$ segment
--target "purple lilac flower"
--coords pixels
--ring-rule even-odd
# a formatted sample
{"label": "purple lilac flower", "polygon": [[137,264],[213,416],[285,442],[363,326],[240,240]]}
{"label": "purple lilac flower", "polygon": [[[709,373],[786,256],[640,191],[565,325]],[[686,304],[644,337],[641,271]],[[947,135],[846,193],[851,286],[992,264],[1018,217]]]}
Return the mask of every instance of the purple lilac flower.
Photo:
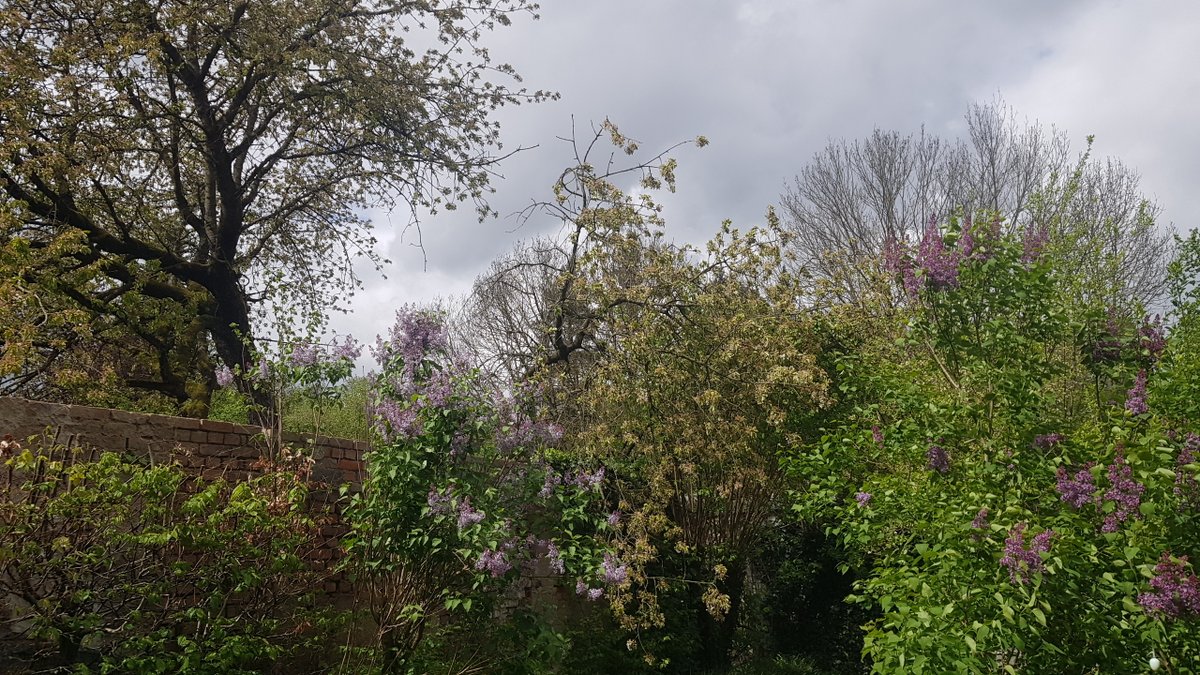
{"label": "purple lilac flower", "polygon": [[604,593],[604,589],[600,588],[592,588],[587,591],[587,597],[589,601],[596,601],[603,597]]}
{"label": "purple lilac flower", "polygon": [[459,511],[457,524],[459,529],[462,530],[467,528],[482,521],[485,516],[485,512],[477,510],[471,507],[469,497],[463,499],[459,506]]}
{"label": "purple lilac flower", "polygon": [[1140,370],[1133,386],[1127,393],[1127,399],[1125,405],[1126,410],[1136,416],[1146,413],[1148,410],[1148,406],[1146,402],[1146,393],[1147,375],[1146,370]]}
{"label": "purple lilac flower", "polygon": [[918,298],[919,282],[914,267],[910,259],[907,246],[893,238],[889,238],[885,243],[884,250],[884,267],[888,272],[901,277],[904,290],[909,299],[914,301]]}
{"label": "purple lilac flower", "polygon": [[1057,487],[1061,500],[1078,509],[1090,502],[1099,504],[1101,498],[1095,493],[1097,489],[1090,469],[1095,463],[1089,462],[1079,469],[1072,477],[1064,467],[1057,468]]}
{"label": "purple lilac flower", "polygon": [[1051,539],[1054,535],[1054,531],[1047,529],[1033,537],[1028,548],[1025,547],[1025,530],[1027,525],[1021,521],[1012,527],[1004,545],[1004,554],[999,564],[1009,569],[1011,583],[1025,584],[1034,574],[1045,572],[1045,566],[1039,554],[1049,552]]}
{"label": "purple lilac flower", "polygon": [[935,290],[942,290],[957,287],[960,261],[960,251],[946,248],[942,235],[935,222],[931,220],[926,229],[919,247],[917,257],[917,263],[924,272],[925,277],[930,286]]}
{"label": "purple lilac flower", "polygon": [[961,229],[961,235],[958,242],[958,247],[963,258],[970,259],[975,251],[976,245],[971,217],[967,217]]}
{"label": "purple lilac flower", "polygon": [[1176,473],[1174,493],[1180,500],[1180,508],[1188,507],[1193,508],[1200,507],[1200,485],[1194,475],[1190,474],[1184,467],[1196,462],[1196,453],[1200,451],[1200,435],[1189,432],[1176,460]]}
{"label": "purple lilac flower", "polygon": [[604,582],[611,584],[620,584],[625,582],[628,577],[626,565],[623,564],[610,553],[606,553],[604,557],[604,561],[602,565]]}
{"label": "purple lilac flower", "polygon": [[1186,555],[1174,560],[1169,552],[1164,552],[1154,571],[1155,575],[1150,582],[1151,591],[1138,595],[1138,602],[1150,615],[1159,617],[1180,618],[1200,615],[1200,578],[1188,571]]}
{"label": "purple lilac flower", "polygon": [[578,596],[584,596],[588,591],[588,586],[585,582],[581,580],[577,580],[575,589]]}
{"label": "purple lilac flower", "polygon": [[546,557],[548,560],[551,571],[557,574],[563,574],[565,571],[565,564],[562,558],[559,550],[555,543],[551,541],[546,543]]}
{"label": "purple lilac flower", "polygon": [[222,365],[216,372],[216,381],[219,387],[227,387],[234,383],[234,375],[232,371],[228,366]]}
{"label": "purple lilac flower", "polygon": [[476,570],[488,571],[494,579],[502,576],[510,570],[512,566],[507,559],[504,552],[491,550],[486,550],[480,556],[475,566]]}
{"label": "purple lilac flower", "polygon": [[872,498],[872,494],[868,492],[860,492],[862,491],[856,493],[855,498],[860,508],[864,508],[867,507]]}
{"label": "purple lilac flower", "polygon": [[620,522],[622,517],[622,513],[618,510],[612,512],[607,519],[607,524],[611,527],[616,527]]}
{"label": "purple lilac flower", "polygon": [[453,488],[448,486],[442,490],[438,490],[431,486],[427,498],[427,503],[429,507],[431,515],[441,515],[449,513],[451,509],[451,504],[453,497]]}
{"label": "purple lilac flower", "polygon": [[396,437],[409,438],[419,435],[422,431],[419,416],[419,408],[390,399],[385,399],[374,402],[371,406],[371,416],[375,423],[376,430],[387,440]]}
{"label": "purple lilac flower", "polygon": [[1116,506],[1115,510],[1107,515],[1101,528],[1101,532],[1105,533],[1116,532],[1119,528],[1119,524],[1132,517],[1136,519],[1140,517],[1138,510],[1140,498],[1146,487],[1132,479],[1132,469],[1125,460],[1123,452],[1119,449],[1113,463],[1108,466],[1107,471],[1110,486],[1104,495],[1104,500],[1114,502]]}
{"label": "purple lilac flower", "polygon": [[929,468],[930,468],[942,474],[948,473],[950,469],[950,459],[947,451],[939,445],[931,445],[926,454]]}
{"label": "purple lilac flower", "polygon": [[1166,341],[1162,317],[1157,314],[1153,317],[1147,316],[1137,332],[1138,347],[1148,353],[1152,361],[1156,361],[1166,349]]}
{"label": "purple lilac flower", "polygon": [[880,446],[883,446],[885,439],[882,431],[879,425],[872,425],[872,438],[875,443]]}
{"label": "purple lilac flower", "polygon": [[538,493],[541,498],[545,499],[551,497],[556,489],[562,482],[562,476],[552,468],[547,468],[547,470],[542,489]]}
{"label": "purple lilac flower", "polygon": [[361,349],[362,345],[355,340],[351,335],[346,335],[343,344],[337,344],[335,339],[333,353],[335,357],[351,361],[357,359],[361,354]]}
{"label": "purple lilac flower", "polygon": [[581,471],[570,478],[568,482],[581,488],[587,490],[596,489],[603,481],[605,477],[605,469],[602,466],[592,473]]}
{"label": "purple lilac flower", "polygon": [[1092,349],[1092,359],[1097,362],[1114,362],[1120,359],[1123,345],[1119,338],[1121,331],[1116,309],[1110,306],[1107,311],[1108,317],[1106,321],[1104,331],[1097,340]]}
{"label": "purple lilac flower", "polygon": [[1060,433],[1052,433],[1048,434],[1036,435],[1031,445],[1036,449],[1045,450],[1049,450],[1053,448],[1064,440],[1065,436]]}
{"label": "purple lilac flower", "polygon": [[1039,227],[1035,227],[1031,225],[1025,232],[1023,242],[1023,254],[1021,259],[1023,263],[1029,264],[1040,258],[1045,247],[1049,240],[1049,231],[1045,226]]}
{"label": "purple lilac flower", "polygon": [[980,509],[971,523],[971,528],[976,529],[986,529],[988,526],[988,520],[989,510],[985,507]]}
{"label": "purple lilac flower", "polygon": [[299,367],[311,366],[317,364],[323,356],[320,349],[317,345],[297,342],[292,344],[291,353],[289,359],[292,366]]}

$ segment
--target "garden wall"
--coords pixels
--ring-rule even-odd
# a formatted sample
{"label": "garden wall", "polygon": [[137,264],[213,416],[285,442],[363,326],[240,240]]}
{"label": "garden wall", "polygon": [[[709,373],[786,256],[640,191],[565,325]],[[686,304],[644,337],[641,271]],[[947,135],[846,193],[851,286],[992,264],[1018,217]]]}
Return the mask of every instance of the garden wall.
{"label": "garden wall", "polygon": [[[0,437],[9,434],[23,443],[29,438],[43,435],[52,443],[126,452],[158,462],[177,461],[185,471],[208,480],[223,478],[230,481],[240,481],[262,474],[260,460],[268,455],[263,428],[220,421],[195,419],[35,401],[0,396]],[[285,432],[282,440],[285,447],[306,448],[313,458],[310,506],[321,511],[333,511],[342,484],[348,483],[354,488],[361,484],[363,473],[363,455],[369,446],[366,442]],[[315,552],[313,562],[322,568],[337,557],[340,537],[347,531],[335,514],[322,528],[323,546]],[[325,592],[339,605],[352,600],[353,590],[346,579],[335,578],[326,582]]]}

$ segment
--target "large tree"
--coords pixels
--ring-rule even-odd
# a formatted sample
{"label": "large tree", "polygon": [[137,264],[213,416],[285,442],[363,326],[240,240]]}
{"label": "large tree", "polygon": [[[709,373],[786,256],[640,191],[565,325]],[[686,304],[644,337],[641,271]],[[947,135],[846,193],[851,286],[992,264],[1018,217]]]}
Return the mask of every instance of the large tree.
{"label": "large tree", "polygon": [[0,11],[0,241],[5,272],[0,386],[10,391],[43,386],[55,363],[99,341],[120,354],[106,361],[128,384],[184,402],[213,377],[209,352],[229,367],[247,366],[258,348],[262,319],[273,312],[316,321],[358,285],[350,263],[359,255],[377,261],[364,208],[400,199],[415,211],[471,201],[483,214],[490,168],[498,159],[498,127],[488,114],[500,106],[541,99],[547,94],[512,88],[514,69],[492,62],[480,41],[487,31],[537,7],[524,0],[324,0],[204,2],[200,0],[11,0]]}
{"label": "large tree", "polygon": [[880,255],[888,240],[916,244],[931,219],[940,222],[953,215],[1000,217],[1008,228],[1046,228],[1064,273],[1077,277],[1082,295],[1154,304],[1161,300],[1172,247],[1170,232],[1155,225],[1161,208],[1140,192],[1138,173],[1116,159],[1094,160],[1088,150],[1074,155],[1064,132],[1020,119],[1000,100],[971,106],[965,117],[966,137],[951,140],[922,132],[908,135],[877,129],[865,139],[832,141],[802,168],[781,198],[782,213],[794,235],[796,250],[806,270],[842,300],[856,300],[870,285],[871,267],[863,263]]}

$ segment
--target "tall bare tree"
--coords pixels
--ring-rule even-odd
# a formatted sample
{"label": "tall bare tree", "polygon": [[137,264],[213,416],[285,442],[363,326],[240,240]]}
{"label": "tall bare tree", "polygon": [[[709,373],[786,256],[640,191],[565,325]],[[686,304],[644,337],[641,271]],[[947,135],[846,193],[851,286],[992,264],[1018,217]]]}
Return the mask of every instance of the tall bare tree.
{"label": "tall bare tree", "polygon": [[1151,305],[1161,298],[1171,247],[1171,232],[1155,224],[1160,208],[1140,193],[1138,174],[1118,160],[1094,161],[1089,149],[1074,155],[1064,132],[1019,119],[1010,107],[999,100],[971,106],[966,115],[966,136],[947,140],[922,131],[908,135],[877,129],[866,139],[833,141],[804,166],[781,197],[783,216],[792,232],[798,257],[805,269],[843,301],[859,296],[868,285],[871,272],[862,262],[880,255],[887,240],[914,243],[930,220],[941,220],[957,214],[973,217],[983,213],[1001,217],[1008,228],[1045,227],[1072,272],[1086,278],[1081,287],[1094,294],[1104,289],[1117,296]]}

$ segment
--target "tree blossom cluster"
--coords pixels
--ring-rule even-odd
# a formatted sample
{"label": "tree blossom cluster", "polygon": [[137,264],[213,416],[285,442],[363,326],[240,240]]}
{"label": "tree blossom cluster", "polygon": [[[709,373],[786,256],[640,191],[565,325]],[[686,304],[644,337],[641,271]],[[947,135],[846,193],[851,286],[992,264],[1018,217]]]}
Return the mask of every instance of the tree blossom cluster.
{"label": "tree blossom cluster", "polygon": [[1007,568],[1013,584],[1025,584],[1033,575],[1045,572],[1045,566],[1040,554],[1049,552],[1051,539],[1055,536],[1053,530],[1047,529],[1033,537],[1027,548],[1025,544],[1026,523],[1021,522],[1012,527],[1004,545],[1004,554],[1000,561],[1000,565]]}
{"label": "tree blossom cluster", "polygon": [[1140,517],[1138,509],[1145,487],[1132,479],[1132,469],[1125,460],[1123,452],[1119,450],[1114,460],[1107,468],[1107,474],[1110,486],[1104,495],[1104,500],[1114,502],[1116,506],[1113,512],[1107,515],[1101,528],[1102,533],[1114,532],[1119,529],[1119,525],[1132,517],[1136,519]]}
{"label": "tree blossom cluster", "polygon": [[1180,618],[1200,616],[1200,579],[1188,570],[1186,555],[1174,560],[1169,552],[1164,552],[1159,562],[1154,569],[1154,576],[1150,582],[1150,591],[1140,594],[1137,601],[1149,614],[1162,618]]}

